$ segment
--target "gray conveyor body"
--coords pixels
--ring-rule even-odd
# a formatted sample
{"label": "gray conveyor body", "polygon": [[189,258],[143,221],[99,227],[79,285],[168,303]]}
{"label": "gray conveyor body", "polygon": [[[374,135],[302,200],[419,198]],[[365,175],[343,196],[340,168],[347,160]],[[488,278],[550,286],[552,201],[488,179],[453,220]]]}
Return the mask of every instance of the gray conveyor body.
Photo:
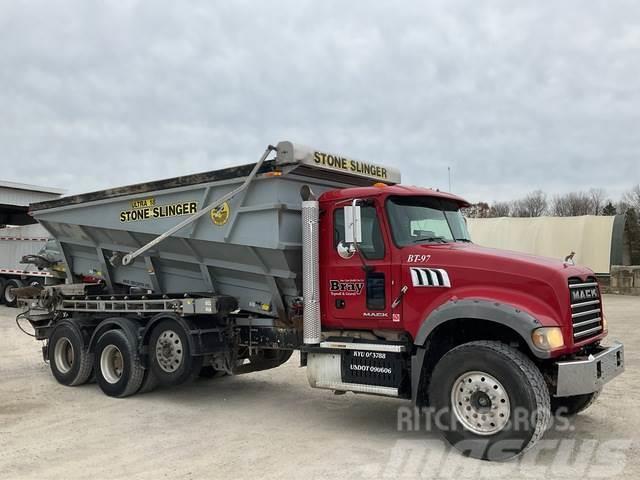
{"label": "gray conveyor body", "polygon": [[310,159],[314,153],[293,154],[293,143],[281,142],[277,148],[277,158],[263,162],[257,175],[245,188],[220,207],[212,210],[136,258],[128,265],[123,265],[122,257],[142,247],[187,218],[242,185],[256,164],[252,164],[154,182],[123,187],[33,204],[30,212],[59,243],[69,271],[69,281],[84,276],[101,277],[112,292],[117,285],[142,288],[156,293],[175,294],[215,294],[235,297],[241,310],[274,317],[285,315],[287,302],[302,295],[301,220],[301,188],[306,185],[317,195],[329,189],[358,185],[371,185],[371,179],[325,168],[315,168]]}

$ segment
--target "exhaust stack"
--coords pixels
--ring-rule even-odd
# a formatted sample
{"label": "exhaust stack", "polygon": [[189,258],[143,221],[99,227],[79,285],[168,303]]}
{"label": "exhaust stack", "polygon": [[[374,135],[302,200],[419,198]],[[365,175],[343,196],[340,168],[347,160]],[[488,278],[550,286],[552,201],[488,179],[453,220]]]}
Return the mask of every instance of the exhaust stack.
{"label": "exhaust stack", "polygon": [[303,274],[303,343],[309,345],[318,345],[321,341],[321,328],[319,294],[319,203],[312,194],[306,196],[313,199],[302,201],[302,252]]}

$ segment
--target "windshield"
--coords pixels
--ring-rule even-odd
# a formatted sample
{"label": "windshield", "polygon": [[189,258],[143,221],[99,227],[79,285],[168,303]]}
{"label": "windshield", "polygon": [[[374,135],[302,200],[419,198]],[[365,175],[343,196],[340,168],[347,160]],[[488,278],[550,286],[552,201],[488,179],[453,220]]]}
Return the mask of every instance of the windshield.
{"label": "windshield", "polygon": [[412,244],[424,242],[438,243],[456,241],[468,242],[470,239],[465,221],[456,202],[450,200],[424,196],[416,197],[390,197],[387,202],[387,211],[394,241],[398,246],[402,247]]}

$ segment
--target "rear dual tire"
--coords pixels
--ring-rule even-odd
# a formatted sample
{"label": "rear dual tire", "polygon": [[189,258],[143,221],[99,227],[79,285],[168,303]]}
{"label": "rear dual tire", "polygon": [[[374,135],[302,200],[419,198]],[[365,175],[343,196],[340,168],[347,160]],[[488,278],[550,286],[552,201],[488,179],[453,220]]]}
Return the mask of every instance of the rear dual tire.
{"label": "rear dual tire", "polygon": [[192,356],[187,333],[178,322],[168,319],[161,321],[152,331],[149,346],[149,365],[146,369],[142,364],[137,342],[132,333],[118,328],[104,332],[98,339],[93,350],[93,355],[89,352],[81,331],[75,324],[68,322],[62,323],[55,327],[49,339],[49,348],[48,352],[52,373],[59,383],[70,386],[80,385],[88,381],[93,371],[95,380],[106,395],[119,398],[127,397],[136,393],[147,393],[162,385],[178,385],[191,378],[202,369],[202,356]]}
{"label": "rear dual tire", "polygon": [[95,351],[96,381],[105,394],[113,397],[122,398],[138,393],[142,394],[151,392],[161,385],[178,385],[191,377],[193,371],[199,371],[202,361],[201,357],[191,357],[187,335],[179,324],[171,320],[160,321],[154,329],[150,338],[148,368],[143,367],[136,343],[129,338],[124,331],[118,329],[107,331],[97,341]]}
{"label": "rear dual tire", "polygon": [[108,396],[120,398],[131,396],[140,390],[144,380],[145,372],[140,360],[135,342],[131,341],[124,331],[117,329],[106,331],[97,341],[95,351],[96,380],[102,391]]}
{"label": "rear dual tire", "polygon": [[159,387],[160,383],[158,379],[152,371],[149,368],[145,369],[143,381],[141,386],[137,393],[140,394],[150,393]]}
{"label": "rear dual tire", "polygon": [[87,348],[81,331],[73,325],[69,323],[62,323],[55,327],[49,338],[48,345],[48,358],[51,370],[54,377],[60,384],[68,386],[76,386],[81,385],[87,382],[91,376],[94,361],[93,357]]}
{"label": "rear dual tire", "polygon": [[195,376],[201,371],[203,360],[201,356],[192,356],[189,339],[183,327],[176,321],[169,319],[158,322],[152,331],[149,342],[149,363],[150,369],[160,385],[172,386],[181,384]]}

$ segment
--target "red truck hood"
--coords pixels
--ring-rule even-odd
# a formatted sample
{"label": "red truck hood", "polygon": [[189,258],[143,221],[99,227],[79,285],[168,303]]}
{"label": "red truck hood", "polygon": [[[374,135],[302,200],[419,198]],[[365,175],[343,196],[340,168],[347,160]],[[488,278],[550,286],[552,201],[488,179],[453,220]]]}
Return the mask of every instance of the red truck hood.
{"label": "red truck hood", "polygon": [[[571,312],[569,290],[569,278],[576,277],[583,281],[595,276],[592,270],[582,266],[566,265],[562,259],[549,258],[517,252],[483,247],[470,243],[457,242],[445,244],[422,244],[403,248],[403,264],[408,267],[421,267],[443,269],[447,272],[450,282],[450,288],[442,290],[436,297],[422,288],[414,293],[422,300],[416,301],[416,312],[423,307],[427,312],[450,299],[483,298],[514,306],[528,312],[541,322],[543,326],[563,326],[565,338],[572,339]],[[601,338],[604,334],[587,339],[583,343],[591,343]],[[577,349],[579,344],[568,345],[566,351]]]}
{"label": "red truck hood", "polygon": [[[409,253],[424,254],[427,250],[432,257],[430,263],[445,263],[451,266],[458,266],[463,268],[480,269],[496,273],[501,272],[511,274],[518,274],[548,279],[549,274],[560,277],[564,280],[572,276],[582,277],[594,274],[591,270],[582,266],[566,265],[562,259],[539,256],[525,253],[484,247],[469,243],[456,242],[447,244],[424,244],[413,247]],[[442,252],[442,260],[438,259]]]}

